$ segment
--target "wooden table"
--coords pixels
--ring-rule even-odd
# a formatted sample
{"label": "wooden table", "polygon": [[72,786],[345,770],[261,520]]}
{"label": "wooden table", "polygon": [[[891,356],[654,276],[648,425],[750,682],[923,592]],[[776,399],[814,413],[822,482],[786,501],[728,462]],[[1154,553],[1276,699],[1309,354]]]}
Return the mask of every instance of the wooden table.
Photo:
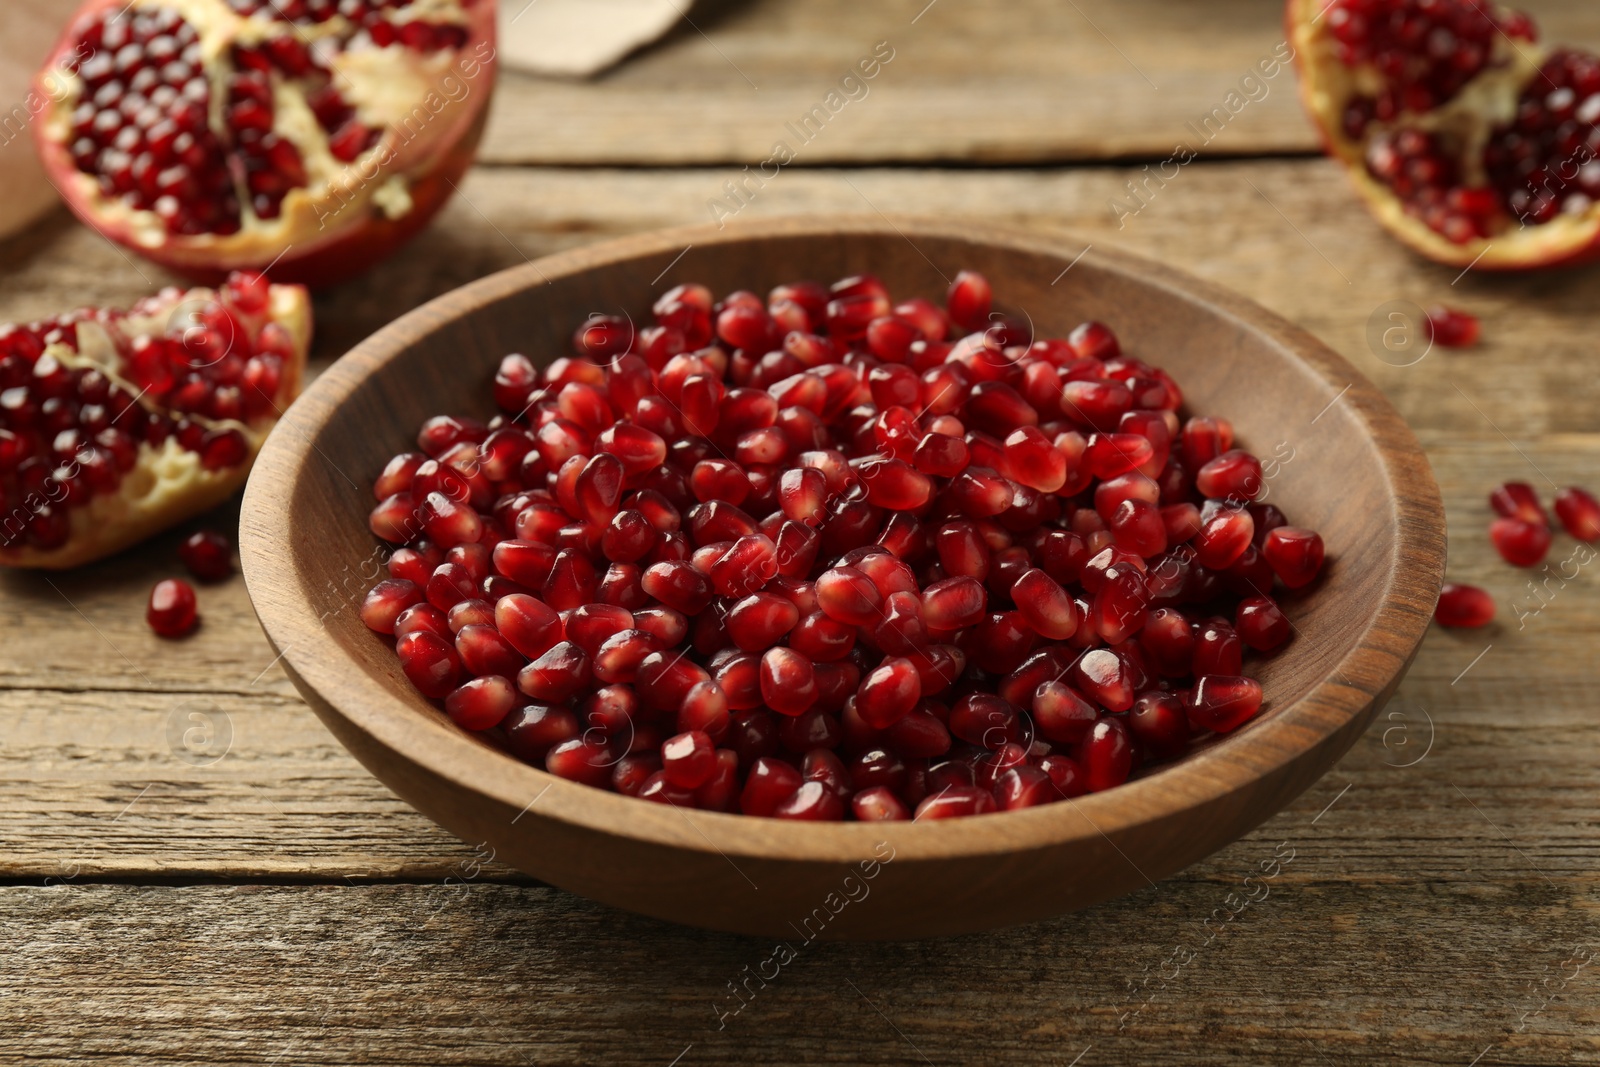
{"label": "wooden table", "polygon": [[[895,50],[884,70],[743,210],[750,215],[890,211],[989,219],[1155,255],[1240,290],[1320,335],[1386,390],[1427,445],[1450,510],[1453,577],[1486,585],[1501,601],[1500,624],[1486,631],[1431,633],[1398,698],[1336,770],[1259,831],[1179,876],[1115,903],[1034,927],[941,942],[813,946],[734,1016],[730,990],[771,946],[638,920],[528,880],[451,838],[394,798],[332,741],[273,662],[240,581],[202,590],[203,629],[187,642],[161,642],[141,622],[148,586],[177,570],[177,534],[75,574],[0,577],[5,623],[0,670],[0,914],[7,932],[0,990],[0,1061],[311,1064],[924,1063],[1530,1064],[1600,1062],[1600,727],[1595,720],[1600,602],[1593,566],[1536,594],[1487,544],[1487,489],[1506,479],[1600,487],[1594,270],[1522,279],[1464,275],[1420,262],[1382,235],[1316,148],[1285,73],[1121,227],[1109,203],[1282,42],[1277,0],[1016,0],[1003,6],[956,0],[703,3],[669,40],[593,84],[504,78],[481,165],[433,229],[392,263],[319,299],[319,367],[399,312],[486,272],[613,234],[710,219],[709,202],[882,40]],[[125,302],[167,280],[61,216],[0,247],[0,320],[32,318],[75,303]],[[1366,342],[1373,311],[1391,300],[1448,301],[1484,316],[1484,344],[1395,367]],[[1550,38],[1600,42],[1600,10],[1584,0],[1534,3]],[[1241,884],[1265,860],[1292,855],[1261,896]]]}

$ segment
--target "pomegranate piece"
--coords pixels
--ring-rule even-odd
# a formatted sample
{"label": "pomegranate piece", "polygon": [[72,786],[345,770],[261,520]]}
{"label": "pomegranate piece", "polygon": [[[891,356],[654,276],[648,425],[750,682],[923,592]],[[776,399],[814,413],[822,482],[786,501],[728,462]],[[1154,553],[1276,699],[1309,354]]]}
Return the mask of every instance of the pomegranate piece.
{"label": "pomegranate piece", "polygon": [[[1584,262],[1600,256],[1600,177],[1587,170],[1600,113],[1600,59],[1582,51],[1539,44],[1532,20],[1521,12],[1465,0],[1288,0],[1290,40],[1301,75],[1303,99],[1323,133],[1328,151],[1347,167],[1359,193],[1390,233],[1422,254],[1458,269],[1519,270]],[[1434,337],[1441,344],[1474,342],[1478,326],[1458,313],[1432,314]]]}
{"label": "pomegranate piece", "polygon": [[1519,518],[1501,517],[1490,524],[1489,536],[1497,552],[1511,565],[1521,567],[1533,567],[1543,561],[1548,552],[1551,541],[1551,532],[1546,524],[1529,522]]}
{"label": "pomegranate piece", "polygon": [[196,595],[193,588],[186,582],[180,579],[168,579],[157,583],[152,590],[148,602],[146,618],[151,629],[161,636],[171,638],[184,636],[194,628],[198,620]]}
{"label": "pomegranate piece", "polygon": [[232,544],[226,535],[214,530],[201,530],[191,535],[182,542],[179,549],[180,556],[187,569],[198,579],[205,582],[217,582],[225,579],[232,574]]}
{"label": "pomegranate piece", "polygon": [[1600,501],[1584,489],[1576,487],[1560,489],[1555,498],[1554,509],[1559,520],[1569,535],[1579,540],[1590,542],[1600,540]]}
{"label": "pomegranate piece", "polygon": [[1502,485],[1490,492],[1489,504],[1498,516],[1517,519],[1539,526],[1549,526],[1549,518],[1532,487],[1528,483],[1510,482]]}
{"label": "pomegranate piece", "polygon": [[[542,369],[515,353],[502,360],[493,384],[494,421],[440,414],[375,475],[369,528],[398,548],[360,610],[374,632],[393,635],[403,672],[465,729],[491,732],[513,755],[574,781],[671,806],[807,821],[940,819],[1037,806],[1122,784],[1143,763],[1181,758],[1196,732],[1236,730],[1258,712],[1263,694],[1243,673],[1245,651],[1275,653],[1293,634],[1272,587],[1310,584],[1325,562],[1321,537],[1262,502],[1262,467],[1222,419],[1196,415],[1180,427],[1181,389],[1161,370],[1125,353],[1107,326],[1088,322],[1064,339],[1034,338],[1029,325],[995,313],[986,281],[963,271],[942,309],[924,300],[894,304],[880,279],[866,276],[722,296],[691,284],[665,294],[640,329],[624,316],[592,316],[574,331],[571,352]],[[0,437],[0,480],[32,442]]]}
{"label": "pomegranate piece", "polygon": [[1219,733],[1229,733],[1240,727],[1259,711],[1263,697],[1260,683],[1246,677],[1207,675],[1197,681],[1188,702],[1188,716],[1193,726]]}
{"label": "pomegranate piece", "polygon": [[[0,565],[62,569],[101,559],[221,503],[243,483],[257,448],[298,392],[310,331],[308,296],[299,287],[269,286],[259,275],[234,275],[221,289],[165,290],[124,310],[83,309],[24,326],[0,326],[0,552]],[[224,543],[218,548],[183,549],[197,577],[226,576],[232,550]]]}
{"label": "pomegranate piece", "polygon": [[1487,625],[1495,619],[1495,603],[1490,593],[1480,587],[1446,581],[1442,588],[1434,615],[1435,621],[1446,628],[1475,628]]}
{"label": "pomegranate piece", "polygon": [[[493,5],[462,0],[367,2],[330,3],[241,0],[89,0],[74,18],[35,83],[47,109],[32,126],[44,168],[79,219],[135,253],[202,281],[215,281],[231,269],[269,269],[279,279],[331,285],[379,261],[422,227],[447,199],[471,161],[494,82]],[[374,99],[385,99],[388,115],[427,115],[425,120],[368,125],[357,115]],[[244,292],[241,307],[259,313],[260,292]],[[433,89],[442,75],[455,86],[446,99]],[[75,75],[61,92],[60,70]]]}
{"label": "pomegranate piece", "polygon": [[1439,305],[1429,308],[1426,313],[1426,323],[1431,340],[1438,345],[1452,348],[1471,347],[1478,342],[1481,332],[1481,324],[1477,318],[1465,312]]}
{"label": "pomegranate piece", "polygon": [[1289,589],[1299,589],[1313,582],[1320,572],[1325,556],[1325,550],[1321,537],[1313,531],[1284,525],[1271,531],[1264,542],[1261,551],[1274,573]]}

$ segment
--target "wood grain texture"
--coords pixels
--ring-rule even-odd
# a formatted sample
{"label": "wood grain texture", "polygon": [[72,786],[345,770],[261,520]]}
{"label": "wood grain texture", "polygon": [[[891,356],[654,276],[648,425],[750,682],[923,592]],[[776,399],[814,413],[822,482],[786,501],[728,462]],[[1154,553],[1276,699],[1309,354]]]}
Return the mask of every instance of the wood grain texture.
{"label": "wood grain texture", "polygon": [[[1098,0],[974,3],[969,0],[840,0],[703,2],[667,40],[596,80],[578,83],[508,74],[493,107],[483,160],[495,164],[715,166],[713,188],[772,157],[775,140],[788,142],[797,168],[848,162],[1020,164],[1124,158],[1166,159],[1181,141],[1214,156],[1316,152],[1319,143],[1301,111],[1288,71],[1264,82],[1207,146],[1185,127],[1239,92],[1241,80],[1284,42],[1282,0]],[[807,142],[784,129],[819,104],[879,41],[888,41],[895,57]],[[1529,5],[1549,41],[1600,43],[1600,12],[1582,0],[1540,0]]]}
{"label": "wood grain texture", "polygon": [[[23,1034],[28,1052],[67,1061],[84,1048],[137,1051],[159,1061],[271,1062],[293,1040],[291,1062],[660,1062],[699,1042],[683,1061],[927,1062],[884,1030],[839,975],[852,979],[936,1062],[1036,1060],[1066,1064],[1137,1001],[1124,986],[1173,952],[1182,922],[1202,920],[1255,864],[1354,784],[1314,827],[1323,845],[1301,911],[1246,913],[1243,925],[1140,1017],[1133,1045],[1098,1041],[1079,1067],[1100,1063],[1410,1062],[1465,1065],[1494,1042],[1479,1064],[1595,1062],[1595,970],[1587,968],[1517,1035],[1520,1013],[1537,1009],[1577,940],[1595,944],[1592,873],[1600,867],[1593,799],[1600,790],[1600,730],[1593,713],[1600,592],[1591,564],[1520,631],[1512,606],[1534,604],[1523,574],[1503,565],[1488,546],[1486,488],[1505,478],[1593,483],[1600,466],[1600,382],[1593,373],[1593,270],[1543,277],[1462,279],[1398,250],[1357,207],[1331,164],[1312,160],[1194,165],[1119,231],[1106,204],[1130,174],[1121,168],[983,172],[912,170],[789,171],[746,211],[763,214],[890,209],[1067,230],[1169,261],[1236,288],[1319,335],[1375,381],[1420,433],[1447,503],[1452,576],[1487,586],[1502,602],[1501,622],[1485,633],[1431,631],[1394,704],[1328,778],[1262,829],[1159,889],[1207,880],[1197,914],[1166,911],[1156,890],[1045,927],[1039,943],[961,941],[938,958],[937,984],[896,1002],[893,991],[916,982],[939,946],[820,947],[851,964],[818,977],[806,997],[776,989],[770,1016],[748,1011],[733,1026],[757,1025],[715,1049],[686,1021],[684,1043],[651,1060],[630,1041],[705,1008],[706,994],[766,953],[744,955],[681,1002],[651,986],[655,1015],[627,992],[670,960],[694,960],[706,941],[557,894],[522,888],[515,908],[498,897],[472,926],[360,992],[359,956],[405,944],[410,903],[386,910],[367,900],[331,908],[341,889],[207,891],[236,898],[226,919],[175,889],[84,888],[98,879],[441,881],[470,869],[476,854],[394,798],[341,749],[294,693],[272,660],[239,581],[201,589],[205,626],[178,645],[150,639],[140,617],[149,583],[177,572],[176,535],[57,582],[83,615],[30,576],[0,575],[0,606],[34,624],[6,632],[0,662],[0,879],[34,883],[76,875],[75,886],[0,904],[16,947],[5,989],[85,990],[81,1023],[11,995],[0,1002],[0,1032]],[[493,270],[610,235],[696,221],[720,179],[704,171],[524,170],[478,170],[436,228],[393,263],[319,301],[319,367],[404,308]],[[0,247],[0,319],[28,318],[78,303],[126,302],[167,278],[58,218]],[[1485,316],[1484,344],[1401,368],[1379,361],[1364,336],[1373,309],[1395,299],[1448,300]],[[225,760],[199,769],[174,754],[166,732],[175,703],[215,688],[235,731]],[[257,901],[281,891],[271,915],[297,914],[299,952],[274,956]],[[415,984],[416,974],[452,975],[450,955],[490,961],[494,982]],[[96,958],[69,972],[74,938],[103,931]],[[297,963],[323,981],[302,997],[279,977]],[[524,934],[507,963],[505,936],[530,929],[562,948],[548,953]],[[1065,953],[1078,937],[1086,954],[1041,970],[1039,953]],[[972,1043],[930,1046],[924,1038],[959,1026]],[[318,1033],[329,1003],[344,1006],[332,1033]],[[424,928],[436,939],[462,920],[438,918]],[[217,955],[213,946],[237,941],[255,953]],[[479,882],[512,880],[507,869],[487,867]],[[1073,1045],[1081,1018],[1103,1027]],[[101,956],[139,961],[119,971]],[[316,897],[290,909],[292,891]]]}
{"label": "wood grain texture", "polygon": [[[1026,1061],[1059,1064],[1419,1064],[1538,1065],[1600,1062],[1600,997],[1596,996],[1594,881],[1549,885],[1501,864],[1456,882],[1430,885],[1398,863],[1394,883],[1357,902],[1341,891],[1343,864],[1330,837],[1355,814],[1337,807],[1313,826],[1308,815],[1243,845],[1239,854],[1086,914],[984,936],[861,947],[790,939],[794,959],[777,968],[773,941],[704,934],[615,913],[553,889],[475,884],[299,887],[62,887],[0,889],[0,910],[29,917],[26,938],[14,930],[0,1002],[8,1050],[32,1063],[163,1062],[342,1064],[964,1064]],[[1291,859],[1266,879],[1259,864],[1276,855]]]}

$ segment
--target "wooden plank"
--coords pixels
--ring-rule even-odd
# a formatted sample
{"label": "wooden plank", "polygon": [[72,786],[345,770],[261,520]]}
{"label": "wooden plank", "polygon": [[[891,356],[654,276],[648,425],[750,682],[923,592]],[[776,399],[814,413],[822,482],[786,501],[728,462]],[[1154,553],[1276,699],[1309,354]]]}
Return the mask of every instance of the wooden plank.
{"label": "wooden plank", "polygon": [[[1203,147],[1185,125],[1218,106],[1284,39],[1281,0],[1216,0],[1202,5],[1143,0],[1024,0],[999,7],[951,0],[891,0],[865,4],[843,0],[701,4],[670,38],[595,81],[575,83],[511,74],[502,79],[484,147],[485,162],[520,164],[732,165],[715,185],[771,157],[775,140],[787,141],[800,167],[847,162],[1033,163],[1124,158],[1166,158],[1180,141]],[[1316,152],[1319,144],[1296,99],[1290,72],[1245,88],[1254,98],[1204,151],[1217,155]],[[887,41],[895,57],[807,142],[784,130],[819,103],[879,41]],[[1600,41],[1600,11],[1580,0],[1547,0],[1531,5],[1549,41]]]}
{"label": "wooden plank", "polygon": [[[1335,168],[1321,160],[1191,166],[1120,231],[1105,206],[1127,171],[960,173],[889,170],[787,173],[748,213],[896,210],[941,215],[985,215],[1008,225],[1079,230],[1090,240],[1157,255],[1242,290],[1328,339],[1382,386],[1424,436],[1452,520],[1452,576],[1486,585],[1502,600],[1501,624],[1487,633],[1433,633],[1403,687],[1405,722],[1384,719],[1316,794],[1324,804],[1345,780],[1370,824],[1340,841],[1350,877],[1379,884],[1414,868],[1436,878],[1484,867],[1500,828],[1558,880],[1595,867],[1600,838],[1587,815],[1600,772],[1592,711],[1592,638],[1600,619],[1590,564],[1520,630],[1515,606],[1537,607],[1525,574],[1503,566],[1487,545],[1487,487],[1510,476],[1568,485],[1600,470],[1600,436],[1592,431],[1600,386],[1588,370],[1592,273],[1516,279],[1455,278],[1400,251],[1355,206]],[[70,575],[0,575],[0,603],[12,625],[0,661],[0,802],[8,812],[0,876],[37,880],[77,869],[81,877],[196,876],[239,878],[443,877],[472,852],[402,806],[337,747],[295,696],[256,627],[241,581],[201,589],[203,629],[179,644],[156,640],[142,624],[142,602],[153,580],[177,572],[175,533],[128,555]],[[438,225],[394,262],[320,300],[320,364],[400,310],[487,271],[574,244],[689,219],[713,177],[706,172],[480,170]],[[127,300],[151,286],[108,244],[58,218],[0,251],[0,319],[32,317],[78,301]],[[1394,299],[1448,299],[1486,315],[1486,343],[1474,351],[1431,354],[1410,368],[1380,362],[1364,338],[1373,309]],[[182,738],[191,710],[228,717],[234,740],[222,762],[197,766]],[[1404,774],[1389,766],[1413,759],[1429,722],[1436,742],[1424,762]],[[1550,558],[1558,564],[1573,548],[1564,538]]]}
{"label": "wooden plank", "polygon": [[[1073,1064],[1429,1064],[1528,1065],[1600,1062],[1594,880],[1550,885],[1495,867],[1447,884],[1430,884],[1398,862],[1394,885],[1356,890],[1340,884],[1343,864],[1326,837],[1360,816],[1337,808],[1314,827],[1302,820],[1223,862],[1074,917],[979,937],[867,945],[809,944],[797,934],[781,968],[772,943],[693,931],[623,915],[546,888],[467,884],[305,888],[74,886],[0,888],[0,914],[28,918],[13,931],[0,990],[0,1023],[9,1051],[33,1064],[79,1063],[96,1056],[157,1062],[356,1064],[943,1064],[1038,1062]],[[871,894],[849,906],[879,906]]]}

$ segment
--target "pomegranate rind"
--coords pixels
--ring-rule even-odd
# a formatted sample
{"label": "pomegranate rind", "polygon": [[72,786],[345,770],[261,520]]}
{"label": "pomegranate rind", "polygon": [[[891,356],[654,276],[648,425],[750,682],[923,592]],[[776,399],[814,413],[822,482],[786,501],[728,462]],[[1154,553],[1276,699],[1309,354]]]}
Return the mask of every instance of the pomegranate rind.
{"label": "pomegranate rind", "polygon": [[[296,187],[285,196],[280,217],[265,221],[246,214],[238,234],[169,235],[152,211],[132,208],[102,194],[95,179],[79,170],[69,152],[72,111],[80,101],[83,85],[76,75],[63,75],[66,58],[76,55],[86,29],[107,11],[141,7],[175,7],[196,27],[209,54],[221,54],[231,42],[258,34],[250,18],[237,15],[221,0],[92,0],[76,14],[40,70],[35,86],[42,99],[52,101],[32,130],[46,173],[76,218],[121,246],[200,284],[218,284],[234,270],[268,271],[274,281],[320,288],[341,282],[377,264],[418,233],[447,202],[475,158],[496,81],[496,3],[486,0],[462,6],[468,37],[462,48],[411,57],[411,68],[393,61],[386,72],[377,56],[397,49],[343,55],[332,65],[358,111],[384,130],[380,142],[349,164],[321,158],[327,184],[318,196]],[[393,84],[403,78],[410,82],[397,94]],[[307,146],[301,138],[289,137],[304,152]],[[285,134],[281,118],[274,129]]]}
{"label": "pomegranate rind", "polygon": [[[1405,246],[1433,261],[1453,268],[1503,272],[1574,266],[1600,260],[1600,203],[1582,213],[1461,243],[1451,241],[1409,213],[1396,195],[1367,171],[1364,145],[1343,134],[1342,113],[1353,91],[1376,73],[1344,66],[1320,18],[1328,0],[1287,0],[1286,30],[1295,55],[1302,103],[1318,129],[1326,153],[1342,163],[1355,189],[1378,223]],[[1426,130],[1450,129],[1462,133],[1480,152],[1492,127],[1513,121],[1521,88],[1536,77],[1550,50],[1530,42],[1513,43],[1503,37],[1496,44],[1493,63],[1452,100],[1424,115],[1404,112],[1405,123]]]}
{"label": "pomegranate rind", "polygon": [[[71,533],[59,548],[43,550],[29,546],[0,547],[0,565],[19,568],[55,570],[74,568],[110,556],[223,503],[242,487],[267,436],[301,389],[312,332],[311,302],[307,290],[300,286],[272,285],[266,317],[286,329],[293,343],[293,357],[285,361],[277,400],[278,412],[252,422],[195,419],[214,429],[238,428],[247,443],[247,455],[238,465],[221,471],[205,471],[197,453],[183,450],[171,436],[157,448],[141,442],[135,467],[124,477],[116,492],[96,496],[70,512]],[[116,369],[86,341],[76,350],[55,344],[47,352],[71,366],[92,365],[113,376]],[[147,318],[127,320],[132,332],[140,332],[140,322],[164,321],[165,316],[153,311]],[[175,303],[212,296],[201,289],[184,292]]]}

